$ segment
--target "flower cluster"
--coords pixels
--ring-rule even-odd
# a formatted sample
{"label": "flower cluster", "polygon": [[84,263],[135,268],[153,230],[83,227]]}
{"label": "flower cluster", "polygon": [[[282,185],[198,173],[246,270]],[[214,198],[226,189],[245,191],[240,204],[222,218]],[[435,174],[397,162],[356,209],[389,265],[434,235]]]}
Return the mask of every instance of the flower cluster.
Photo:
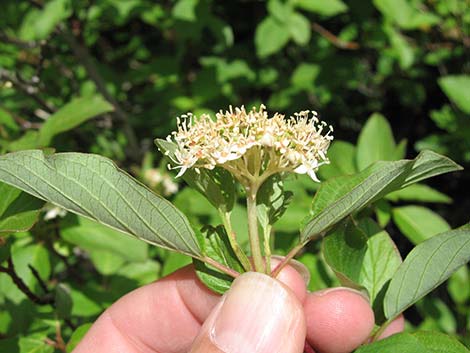
{"label": "flower cluster", "polygon": [[245,184],[259,180],[264,180],[271,175],[283,172],[307,173],[313,180],[318,181],[315,174],[319,166],[329,162],[326,153],[333,136],[331,136],[332,127],[323,135],[327,123],[319,121],[316,112],[302,111],[288,118],[276,113],[270,119],[262,104],[258,110],[254,109],[247,112],[244,107],[220,111],[214,121],[209,115],[205,114],[197,118],[190,114],[178,118],[178,130],[167,137],[168,141],[176,143],[177,149],[173,157],[174,168],[179,170],[178,176],[183,175],[188,168],[203,168],[212,169],[217,166],[227,169],[240,181]]}

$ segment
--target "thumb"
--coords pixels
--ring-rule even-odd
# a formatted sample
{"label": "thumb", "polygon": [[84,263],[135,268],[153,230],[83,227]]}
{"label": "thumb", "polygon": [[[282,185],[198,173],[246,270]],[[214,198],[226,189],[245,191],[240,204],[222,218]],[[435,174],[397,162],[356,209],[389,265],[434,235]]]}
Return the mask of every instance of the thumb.
{"label": "thumb", "polygon": [[306,324],[302,305],[294,293],[289,288],[279,281],[261,273],[249,272],[241,275],[234,281],[229,291],[222,297],[205,322],[189,353],[274,353],[278,352],[289,353],[303,353],[306,331]]}

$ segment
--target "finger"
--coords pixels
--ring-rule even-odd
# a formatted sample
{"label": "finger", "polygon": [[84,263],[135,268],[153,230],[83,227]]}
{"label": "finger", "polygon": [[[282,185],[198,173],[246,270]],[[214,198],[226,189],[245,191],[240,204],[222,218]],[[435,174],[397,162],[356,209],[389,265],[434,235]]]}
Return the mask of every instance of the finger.
{"label": "finger", "polygon": [[379,337],[378,340],[383,339],[388,337],[392,335],[403,331],[405,326],[405,322],[404,317],[403,315],[400,315],[390,323],[385,329]]}
{"label": "finger", "polygon": [[365,341],[367,340],[374,326],[374,314],[367,299],[360,293],[351,289],[339,287],[324,290],[308,294],[304,303],[304,307],[307,323],[307,339],[309,343],[317,352],[326,353],[348,353],[352,351]]}
{"label": "finger", "polygon": [[261,273],[249,272],[238,277],[233,283],[231,289],[227,292],[206,321],[190,352],[195,353],[245,353],[249,352],[266,353],[278,352],[293,353],[302,353],[305,339],[306,327],[302,304],[292,290],[279,281]]}
{"label": "finger", "polygon": [[[131,292],[112,305],[95,323],[74,351],[74,353],[85,353],[95,351],[100,351],[125,353],[144,352],[175,353],[186,353],[201,327],[211,311],[219,301],[220,296],[211,291],[199,281],[192,266],[187,266],[160,280]],[[278,278],[292,288],[302,301],[306,294],[305,283],[297,271],[288,266],[280,274]]]}
{"label": "finger", "polygon": [[124,296],[103,313],[74,351],[74,353],[102,352],[113,353],[155,352],[164,353],[186,353],[195,337],[199,331],[202,323],[219,300],[219,296],[208,289],[198,280],[192,266],[187,266],[158,281],[138,289]]}

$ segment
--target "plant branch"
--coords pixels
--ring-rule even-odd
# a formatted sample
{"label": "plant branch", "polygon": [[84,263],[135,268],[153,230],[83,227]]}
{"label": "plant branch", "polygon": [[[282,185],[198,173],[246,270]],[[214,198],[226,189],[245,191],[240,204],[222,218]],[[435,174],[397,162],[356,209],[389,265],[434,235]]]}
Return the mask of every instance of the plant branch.
{"label": "plant branch", "polygon": [[291,259],[293,259],[296,254],[302,249],[304,245],[303,243],[298,243],[295,247],[291,249],[287,255],[284,258],[274,269],[271,273],[271,277],[276,278],[284,267],[288,264]]}
{"label": "plant branch", "polygon": [[106,86],[106,83],[95,64],[92,56],[86,47],[80,43],[72,32],[65,28],[61,28],[60,30],[73,52],[78,61],[83,65],[89,77],[95,84],[99,93],[114,106],[114,115],[122,125],[124,133],[128,139],[129,147],[129,155],[134,161],[138,161],[140,157],[140,150],[135,133],[129,122],[129,117],[119,103],[109,92]]}
{"label": "plant branch", "polygon": [[247,202],[248,226],[250,246],[251,248],[251,255],[253,259],[255,270],[259,272],[265,273],[266,269],[264,261],[261,252],[258,230],[258,223],[256,203],[256,197],[258,189],[256,185],[252,184],[251,186],[246,188]]}
{"label": "plant branch", "polygon": [[220,211],[220,215],[225,229],[227,233],[230,244],[231,247],[245,271],[252,271],[252,266],[248,258],[238,243],[235,232],[233,230],[230,218],[230,213],[226,212]]}
{"label": "plant branch", "polygon": [[41,297],[32,292],[23,280],[20,278],[15,269],[11,256],[7,260],[7,267],[0,266],[0,272],[6,273],[12,280],[19,290],[25,294],[33,303],[40,305],[54,305],[54,299],[52,295],[46,294],[45,296]]}
{"label": "plant branch", "polygon": [[211,258],[206,256],[206,257],[201,258],[201,262],[202,261],[225,273],[230,276],[234,278],[238,277],[241,274],[236,271],[218,262]]}
{"label": "plant branch", "polygon": [[16,74],[0,68],[0,80],[8,81],[16,87],[21,91],[30,97],[40,105],[42,109],[43,109],[50,114],[54,113],[56,111],[55,107],[50,104],[43,99],[38,95],[38,88],[35,86],[21,80],[20,80]]}
{"label": "plant branch", "polygon": [[344,41],[325,28],[319,24],[315,22],[313,23],[312,24],[312,29],[328,40],[331,43],[335,46],[341,49],[354,50],[356,50],[360,48],[359,44],[356,42],[350,42]]}

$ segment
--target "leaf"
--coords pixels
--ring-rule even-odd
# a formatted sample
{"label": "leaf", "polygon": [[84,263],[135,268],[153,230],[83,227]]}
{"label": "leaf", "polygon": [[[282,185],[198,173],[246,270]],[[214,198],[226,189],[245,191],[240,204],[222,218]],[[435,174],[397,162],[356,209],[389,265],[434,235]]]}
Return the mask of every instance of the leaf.
{"label": "leaf", "polygon": [[7,233],[25,231],[30,229],[38,220],[39,214],[44,202],[13,187],[3,183],[0,183],[0,194],[2,197],[0,200],[0,234]]}
{"label": "leaf", "polygon": [[66,350],[67,353],[71,353],[73,350],[78,344],[82,339],[91,327],[92,325],[91,323],[87,323],[81,325],[75,329],[67,343]]}
{"label": "leaf", "polygon": [[[320,68],[319,65],[306,63],[300,63],[296,68],[291,77],[291,84],[295,87],[299,89],[311,90],[314,86],[314,83],[320,72]],[[328,152],[330,156],[331,147]]]}
{"label": "leaf", "polygon": [[467,353],[470,351],[454,338],[439,332],[427,331],[419,331],[412,333],[399,333],[382,340],[370,344],[364,345],[355,351],[355,353],[410,353],[421,353],[425,352],[430,353]]}
{"label": "leaf", "polygon": [[344,2],[340,0],[317,0],[313,1],[309,0],[296,0],[294,3],[296,7],[328,17],[334,16],[338,14],[346,12],[348,8]]}
{"label": "leaf", "polygon": [[293,40],[299,45],[304,46],[310,41],[311,35],[310,23],[308,19],[304,16],[299,13],[293,13],[288,17],[288,21],[287,26],[290,34]]}
{"label": "leaf", "polygon": [[34,9],[33,11],[29,12],[23,21],[21,26],[20,33],[21,39],[26,40],[35,40],[46,39],[53,31],[58,24],[69,17],[72,13],[71,0],[51,0],[46,3],[42,10],[38,10]]}
{"label": "leaf", "polygon": [[301,242],[307,242],[311,237],[322,234],[351,213],[356,212],[390,192],[432,176],[461,169],[461,167],[448,158],[429,151],[423,151],[413,160],[405,160],[390,162],[378,162],[358,174],[334,178],[323,183],[315,196],[312,207],[313,216],[308,222],[302,231],[300,236]]}
{"label": "leaf", "polygon": [[443,282],[455,271],[470,260],[470,230],[468,227],[454,230],[439,234],[418,245],[410,252],[393,277],[386,293],[384,301],[384,310],[386,318],[391,319],[395,317]]}
{"label": "leaf", "polygon": [[193,231],[190,226],[186,217],[166,200],[155,194],[124,172],[116,167],[112,161],[102,156],[78,153],[64,153],[46,156],[42,151],[34,150],[32,151],[22,151],[0,156],[0,180],[19,188],[39,198],[46,200],[72,212],[89,218],[155,245],[184,253],[191,256],[200,256],[200,250]]}
{"label": "leaf", "polygon": [[268,16],[257,26],[255,34],[255,44],[257,56],[261,58],[265,58],[281,50],[288,42],[290,37],[289,30],[285,28],[285,25],[278,21],[274,17]]}
{"label": "leaf", "polygon": [[367,236],[350,222],[345,222],[345,224],[338,228],[335,232],[324,238],[323,243],[322,252],[328,265],[333,269],[342,285],[359,289],[361,289],[360,280],[360,273],[365,254],[367,250]]}
{"label": "leaf", "polygon": [[104,251],[112,253],[116,256],[125,260],[133,262],[141,262],[146,260],[148,256],[147,251],[148,245],[136,239],[129,237],[120,232],[86,218],[69,215],[61,222],[61,229],[60,236],[67,242],[78,246],[82,249],[90,253],[100,253]]}
{"label": "leaf", "polygon": [[[243,266],[241,265],[232,249],[230,242],[223,226],[214,227],[210,226],[204,227],[201,234],[199,234],[201,243],[202,243],[203,254],[228,267],[240,273],[244,272]],[[222,294],[230,288],[233,278],[206,264],[199,260],[194,259],[195,270],[200,280],[209,288],[217,293]]]}
{"label": "leaf", "polygon": [[38,131],[29,131],[17,140],[8,143],[8,151],[17,151],[27,149],[31,149],[49,146],[55,136],[75,128],[86,121],[91,119],[101,114],[112,111],[114,109],[111,104],[99,95],[94,95],[74,99],[48,118]]}
{"label": "leaf", "polygon": [[[189,169],[184,173],[182,177],[191,187],[199,192],[210,201],[212,205],[224,213],[232,210],[235,204],[236,198],[236,184],[231,174],[223,168],[216,168],[212,170],[201,168],[198,174],[194,169]],[[156,139],[155,143],[160,150],[165,156],[169,157],[170,163],[175,160],[174,154],[177,147],[175,143],[160,139]]]}
{"label": "leaf", "polygon": [[444,219],[436,213],[426,207],[410,205],[408,206],[398,207],[393,209],[392,213],[394,221],[400,230],[412,243],[416,245],[428,239],[437,234],[450,230],[450,227]]}
{"label": "leaf", "polygon": [[387,199],[394,201],[414,201],[423,202],[446,203],[451,203],[452,199],[448,196],[424,184],[413,184],[407,187],[393,192],[387,195]]}
{"label": "leaf", "polygon": [[19,353],[53,353],[55,350],[53,346],[46,343],[45,339],[48,337],[45,333],[35,333],[24,337],[20,337],[18,341]]}
{"label": "leaf", "polygon": [[470,299],[470,286],[467,284],[470,283],[470,277],[469,270],[468,266],[463,266],[451,275],[448,282],[447,286],[448,292],[451,297],[453,301],[459,304],[463,304]]}
{"label": "leaf", "polygon": [[18,275],[29,288],[33,290],[38,286],[38,281],[31,270],[30,266],[36,270],[39,276],[43,281],[47,281],[51,273],[51,264],[48,251],[43,244],[28,244],[30,245],[20,247],[16,246],[12,246],[11,252],[15,270]]}
{"label": "leaf", "polygon": [[371,303],[374,303],[379,293],[395,272],[398,267],[401,263],[401,257],[388,233],[380,229],[375,222],[369,219],[363,219],[356,228],[350,221],[332,234],[324,238],[322,249],[326,261],[339,276],[342,283],[356,288],[363,288],[367,289]]}
{"label": "leaf", "polygon": [[470,90],[470,75],[450,75],[439,78],[438,82],[441,88],[445,93],[450,100],[458,106],[461,110],[467,114],[470,114],[470,100],[468,94]]}
{"label": "leaf", "polygon": [[285,191],[282,179],[279,174],[271,176],[268,180],[266,180],[259,190],[257,196],[257,202],[258,218],[261,226],[265,228],[276,223],[280,219],[287,209],[293,197],[293,193],[289,191]]}
{"label": "leaf", "polygon": [[392,26],[385,26],[384,31],[388,36],[390,43],[392,46],[395,56],[399,63],[401,69],[406,70],[410,68],[413,64],[415,55],[412,46],[408,42],[404,36]]}
{"label": "leaf", "polygon": [[70,289],[66,284],[60,283],[56,286],[55,293],[55,307],[57,315],[59,319],[66,319],[70,318],[72,310],[73,303]]}
{"label": "leaf", "polygon": [[88,120],[97,116],[98,115],[112,111],[114,109],[112,105],[102,97],[98,95],[93,95],[74,99],[48,118],[39,131],[39,137],[38,147],[48,146],[51,142],[53,137],[59,134],[73,129]]}
{"label": "leaf", "polygon": [[172,10],[172,14],[174,18],[185,21],[192,22],[196,21],[196,8],[198,4],[199,0],[178,0]]}
{"label": "leaf", "polygon": [[338,176],[349,175],[357,173],[356,160],[356,147],[352,144],[348,142],[344,141],[336,140],[332,144],[328,151],[328,156],[330,160],[330,163],[321,167],[319,170],[320,175],[324,178],[327,179]]}
{"label": "leaf", "polygon": [[406,0],[374,0],[373,2],[376,8],[388,19],[394,22],[404,29],[426,29],[440,22],[440,18],[430,12],[424,12],[413,7],[410,1]]}
{"label": "leaf", "polygon": [[0,264],[8,259],[10,255],[11,245],[11,240],[7,238],[7,239],[0,237]]}
{"label": "leaf", "polygon": [[388,161],[393,160],[396,146],[392,131],[389,123],[385,117],[375,112],[367,121],[359,136],[357,146],[357,154],[356,156],[358,169],[362,170],[377,161]]}

